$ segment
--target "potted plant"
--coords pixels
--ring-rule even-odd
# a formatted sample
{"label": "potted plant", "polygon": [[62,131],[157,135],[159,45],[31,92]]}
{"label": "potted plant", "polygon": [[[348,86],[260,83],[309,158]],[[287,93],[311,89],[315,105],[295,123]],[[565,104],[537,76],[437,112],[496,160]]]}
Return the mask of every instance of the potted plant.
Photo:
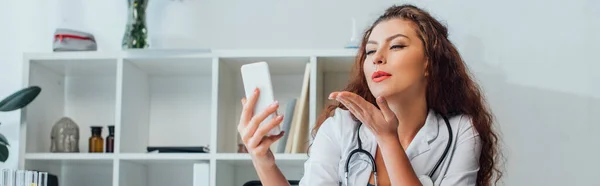
{"label": "potted plant", "polygon": [[[31,86],[20,90],[12,94],[0,101],[0,112],[9,112],[21,109],[25,107],[29,104],[38,96],[41,91],[41,88],[37,86]],[[8,159],[9,155],[9,147],[10,145],[7,139],[4,135],[0,133],[0,162],[4,162]]]}

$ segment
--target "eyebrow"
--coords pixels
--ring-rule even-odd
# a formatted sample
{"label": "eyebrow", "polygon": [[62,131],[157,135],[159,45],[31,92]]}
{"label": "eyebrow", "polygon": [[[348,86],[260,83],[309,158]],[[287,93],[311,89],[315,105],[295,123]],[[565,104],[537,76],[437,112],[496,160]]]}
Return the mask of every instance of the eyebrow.
{"label": "eyebrow", "polygon": [[[400,34],[396,34],[394,35],[393,35],[387,38],[386,41],[389,41],[395,38],[400,37],[404,37],[409,39],[406,35]],[[366,44],[377,44],[377,42],[372,40],[370,40],[366,42],[368,43]]]}

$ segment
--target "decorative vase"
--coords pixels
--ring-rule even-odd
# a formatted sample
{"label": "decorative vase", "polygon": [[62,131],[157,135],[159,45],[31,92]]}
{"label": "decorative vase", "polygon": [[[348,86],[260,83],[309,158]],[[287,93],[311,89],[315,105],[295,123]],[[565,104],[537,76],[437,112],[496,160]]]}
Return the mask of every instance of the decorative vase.
{"label": "decorative vase", "polygon": [[126,27],[122,42],[122,49],[133,49],[148,48],[149,46],[148,33],[146,23],[146,9],[149,0],[128,0],[128,18]]}
{"label": "decorative vase", "polygon": [[80,134],[79,127],[72,119],[67,117],[63,117],[53,125],[51,132],[51,143],[50,152],[80,152],[79,146],[79,142]]}

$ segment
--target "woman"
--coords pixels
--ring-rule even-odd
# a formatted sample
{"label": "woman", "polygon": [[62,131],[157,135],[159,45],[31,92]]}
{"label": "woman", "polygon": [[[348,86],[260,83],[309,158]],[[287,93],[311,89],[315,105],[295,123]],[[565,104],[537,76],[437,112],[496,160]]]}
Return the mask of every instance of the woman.
{"label": "woman", "polygon": [[[492,128],[492,117],[476,84],[471,78],[457,50],[447,38],[447,29],[426,12],[412,5],[390,7],[364,34],[349,84],[343,91],[331,93],[329,98],[340,102],[326,109],[313,130],[315,137],[310,148],[309,157],[304,166],[306,170],[300,185],[337,185],[341,184],[362,185],[450,185],[491,185],[495,172],[496,182],[502,174],[496,167],[497,145],[497,136]],[[242,99],[244,107],[238,130],[251,156],[259,177],[263,185],[289,185],[286,179],[276,165],[269,146],[283,135],[264,137],[266,133],[283,120],[283,116],[278,116],[267,125],[257,126],[268,115],[274,113],[278,107],[277,103],[265,111],[254,116],[252,108],[259,94],[258,90],[248,100]],[[373,160],[363,153],[356,154],[347,162],[350,152],[358,148],[359,138],[362,148],[372,155]],[[372,160],[376,166],[377,175],[373,173]],[[348,180],[346,184],[346,162],[348,167]]]}

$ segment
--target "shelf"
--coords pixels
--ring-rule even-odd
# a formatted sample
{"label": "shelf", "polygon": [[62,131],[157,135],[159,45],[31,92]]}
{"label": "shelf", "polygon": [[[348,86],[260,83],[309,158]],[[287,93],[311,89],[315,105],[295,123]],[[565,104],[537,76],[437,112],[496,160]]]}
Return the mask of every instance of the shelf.
{"label": "shelf", "polygon": [[[240,167],[248,166],[252,167],[253,165],[251,157],[247,154],[239,154],[231,153],[229,154],[220,154],[216,157],[216,161],[227,164],[231,166]],[[303,170],[303,164],[308,158],[307,154],[275,154],[275,158],[277,166],[292,167],[299,167]]]}
{"label": "shelf", "polygon": [[124,58],[124,61],[138,68],[143,72],[151,76],[183,76],[206,75],[211,75],[212,67],[212,58],[208,57],[195,58],[187,57],[174,57],[164,56],[166,57],[132,58]]}
{"label": "shelf", "polygon": [[350,73],[355,62],[354,56],[344,56],[342,57],[317,57],[313,66],[314,70],[312,76],[312,82],[314,82],[311,86],[311,97],[313,98],[310,103],[311,109],[315,111],[311,113],[310,122],[311,124],[311,129],[324,108],[332,102],[328,100],[328,97],[331,92],[343,90],[345,86],[350,80]]}
{"label": "shelf", "polygon": [[152,57],[153,58],[167,56],[171,58],[177,58],[181,57],[186,58],[202,58],[225,57],[240,57],[244,58],[249,57],[308,57],[312,56],[319,57],[337,57],[354,56],[356,53],[356,49],[320,49],[316,50],[308,49],[269,49],[235,50],[158,50],[149,49],[142,51],[113,51],[109,52],[95,51],[68,51],[60,52],[38,53],[27,53],[24,57],[29,60],[67,60],[82,59],[86,60],[103,59],[115,59],[119,58],[140,59]]}
{"label": "shelf", "polygon": [[[253,180],[258,180],[258,176],[256,170],[255,170],[251,160],[245,156],[237,157],[232,155],[231,159],[220,159],[216,161],[216,185],[221,186],[238,186]],[[281,154],[276,156],[276,164],[288,180],[297,180],[301,179],[304,172],[304,162],[306,155],[301,156],[299,155]]]}
{"label": "shelf", "polygon": [[[264,61],[268,63],[270,72],[273,76],[279,76],[289,74],[303,74],[306,64],[310,61],[310,56],[290,57],[282,57],[276,56],[278,57],[219,57],[221,68],[226,68],[230,69],[234,73],[239,74],[242,65],[257,62]],[[276,79],[275,77],[271,78]]]}
{"label": "shelf", "polygon": [[[251,160],[251,156],[249,154],[245,153],[220,153],[216,155],[216,159],[219,160]],[[274,154],[276,160],[280,160],[285,161],[283,160],[290,161],[303,161],[307,159],[307,154]]]}
{"label": "shelf", "polygon": [[[209,160],[199,161],[169,159],[173,161],[169,161],[166,159],[151,159],[141,160],[120,160],[119,185],[132,186],[153,186],[176,185],[194,185],[194,177],[198,176],[201,177],[206,177],[210,167],[208,166]],[[201,171],[204,175],[196,175],[196,171],[200,171],[194,168],[198,165],[205,165]],[[203,180],[206,182],[200,185],[208,185],[208,180]],[[175,158],[174,155],[168,158]]]}
{"label": "shelf", "polygon": [[76,160],[88,160],[92,161],[103,160],[112,160],[116,158],[115,154],[99,153],[26,153],[24,157],[27,160],[69,160],[67,161]]}
{"label": "shelf", "polygon": [[210,154],[204,153],[148,153],[125,153],[123,154],[119,154],[119,156],[118,156],[120,160],[138,160],[157,161],[161,161],[165,160],[172,161],[184,161],[188,162],[192,161],[206,161],[210,160],[211,156]]}
{"label": "shelf", "polygon": [[356,49],[338,49],[316,50],[298,50],[294,49],[288,50],[284,49],[280,50],[278,49],[268,50],[259,49],[257,50],[218,50],[212,51],[212,55],[220,57],[240,57],[244,58],[251,57],[249,58],[258,57],[305,57],[316,56],[331,57],[350,56],[354,56],[356,52]]}
{"label": "shelf", "polygon": [[185,59],[153,58],[151,59],[124,59],[123,64],[123,72],[121,119],[122,138],[129,139],[121,141],[121,152],[132,153],[145,153],[148,146],[205,146],[210,145],[211,134],[212,80],[212,58]]}
{"label": "shelf", "polygon": [[29,159],[25,160],[25,169],[43,171],[58,177],[59,185],[77,185],[100,186],[112,185],[113,179],[113,172],[114,164],[112,159],[107,159],[109,156],[97,157],[101,159],[90,159],[94,157],[85,155],[79,156],[73,156],[74,159],[69,159],[68,156],[62,156],[62,154],[57,156],[47,156],[54,159],[49,159],[35,156],[48,155],[50,154],[44,154],[26,155],[32,158],[38,158],[36,159]]}
{"label": "shelf", "polygon": [[259,61],[265,61],[269,65],[269,69],[271,73],[271,79],[275,98],[280,104],[278,113],[284,113],[287,106],[291,99],[298,98],[301,92],[306,66],[310,61],[310,57],[245,57],[243,58],[219,58],[218,85],[218,115],[217,124],[218,128],[217,133],[218,137],[217,142],[217,153],[230,153],[237,152],[238,142],[239,141],[237,127],[242,107],[240,100],[245,97],[243,84],[240,69],[242,65],[252,63]]}
{"label": "shelf", "polygon": [[[240,141],[237,127],[242,108],[240,101],[245,96],[240,69],[242,65],[262,61],[269,63],[275,98],[280,104],[278,113],[284,114],[291,100],[299,98],[305,78],[309,81],[307,103],[309,129],[300,129],[310,132],[323,107],[329,103],[327,97],[330,92],[342,90],[350,79],[350,71],[355,62],[356,49],[306,50],[215,50],[208,52],[201,50],[145,50],[102,52],[64,52],[25,54],[25,86],[36,85],[42,87],[42,94],[23,111],[23,134],[25,153],[20,159],[26,168],[48,170],[58,175],[62,185],[83,185],[92,180],[94,185],[135,186],[189,185],[230,186],[242,185],[248,181],[258,179],[249,154],[237,153]],[[50,153],[51,140],[50,135],[53,125],[64,116],[72,118],[78,125],[79,134],[78,143],[80,153]],[[88,140],[91,135],[90,126],[104,126],[102,136],[104,140],[108,132],[107,125],[115,125],[115,153],[101,154],[88,153]],[[276,163],[289,180],[299,180],[302,176],[305,162],[308,157],[307,153],[275,153]],[[147,153],[147,146],[208,146],[211,153]],[[310,67],[310,73],[305,77],[306,66]],[[275,151],[280,143],[275,143],[271,148]]]}
{"label": "shelf", "polygon": [[37,60],[48,61],[63,61],[67,60],[71,61],[80,60],[115,60],[121,56],[121,52],[112,52],[90,51],[65,51],[61,52],[37,53],[28,53],[24,55],[25,60],[39,61]]}
{"label": "shelf", "polygon": [[[23,157],[27,160],[89,160],[93,161],[100,160],[112,160],[116,159],[125,160],[193,160],[206,161],[211,159],[222,160],[251,160],[251,156],[246,153],[220,153],[216,154],[202,153],[122,153],[118,154],[106,153],[28,153]],[[273,154],[277,160],[294,161],[303,161],[308,158],[307,154]]]}
{"label": "shelf", "polygon": [[[51,131],[56,122],[64,117],[68,117],[78,125],[79,133],[79,152],[88,152],[87,138],[92,135],[90,126],[103,126],[104,135],[108,132],[106,126],[115,124],[116,92],[116,82],[117,60],[83,60],[79,59],[67,60],[57,60],[37,60],[27,64],[26,69],[28,73],[28,86],[36,85],[42,87],[42,93],[27,108],[27,112],[25,116],[28,125],[26,133],[28,137],[26,141],[26,152],[49,152],[51,145]],[[76,137],[67,135],[66,137]]]}

